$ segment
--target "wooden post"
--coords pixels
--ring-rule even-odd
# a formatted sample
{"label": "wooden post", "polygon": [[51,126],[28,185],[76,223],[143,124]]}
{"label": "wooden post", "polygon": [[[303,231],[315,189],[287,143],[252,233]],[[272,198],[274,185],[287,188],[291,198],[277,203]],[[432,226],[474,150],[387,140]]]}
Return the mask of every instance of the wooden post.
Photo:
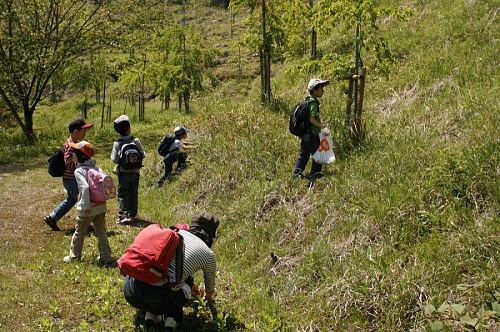
{"label": "wooden post", "polygon": [[358,87],[358,91],[356,103],[356,107],[354,110],[354,115],[351,132],[353,137],[353,143],[358,146],[361,141],[363,136],[363,128],[361,118],[362,110],[363,106],[364,92],[365,83],[366,69],[362,67],[359,79]]}
{"label": "wooden post", "polygon": [[345,124],[346,128],[350,128],[351,127],[352,109],[353,93],[354,89],[354,81],[353,77],[354,75],[354,69],[351,70],[351,76],[348,78],[349,82],[349,86],[347,95],[348,95],[347,101],[346,112]]}
{"label": "wooden post", "polygon": [[103,101],[102,105],[101,120],[101,128],[103,128],[104,118],[105,107],[106,99],[106,82],[104,79],[103,86]]}

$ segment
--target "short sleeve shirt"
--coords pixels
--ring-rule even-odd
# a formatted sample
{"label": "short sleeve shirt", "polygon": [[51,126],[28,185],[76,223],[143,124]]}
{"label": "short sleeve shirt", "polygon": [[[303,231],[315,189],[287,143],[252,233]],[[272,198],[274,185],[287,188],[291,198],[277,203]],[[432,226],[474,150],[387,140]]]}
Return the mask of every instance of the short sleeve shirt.
{"label": "short sleeve shirt", "polygon": [[[318,99],[312,96],[308,96],[309,100],[311,100],[309,104],[309,113],[310,117],[314,117],[317,121],[321,122],[320,119],[320,103]],[[316,134],[314,135],[319,135],[321,129],[311,124],[310,129],[311,133]]]}

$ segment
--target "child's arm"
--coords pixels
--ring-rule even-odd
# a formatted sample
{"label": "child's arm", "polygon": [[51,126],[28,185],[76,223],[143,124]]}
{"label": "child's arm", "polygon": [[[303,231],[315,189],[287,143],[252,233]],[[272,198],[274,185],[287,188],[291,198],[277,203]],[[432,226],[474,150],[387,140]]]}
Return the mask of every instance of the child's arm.
{"label": "child's arm", "polygon": [[326,128],[326,126],[321,123],[313,117],[311,115],[310,119],[310,123],[316,127],[318,127],[320,129]]}
{"label": "child's arm", "polygon": [[113,145],[113,146],[110,158],[116,164],[120,163],[119,162],[119,147],[120,143],[117,141],[115,141]]}
{"label": "child's arm", "polygon": [[81,206],[82,210],[89,210],[91,207],[89,188],[85,174],[86,171],[82,168],[77,168],[74,173],[75,174],[75,178],[78,186],[81,204],[78,204]]}

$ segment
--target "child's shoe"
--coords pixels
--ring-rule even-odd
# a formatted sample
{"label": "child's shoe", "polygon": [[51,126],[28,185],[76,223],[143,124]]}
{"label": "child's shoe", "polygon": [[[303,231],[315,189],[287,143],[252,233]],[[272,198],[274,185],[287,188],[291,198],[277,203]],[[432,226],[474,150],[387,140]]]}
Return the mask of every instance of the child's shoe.
{"label": "child's shoe", "polygon": [[48,215],[44,217],[44,222],[54,231],[58,231],[62,230],[57,226],[57,221],[53,220],[50,216],[51,215]]}
{"label": "child's shoe", "polygon": [[64,262],[69,263],[73,262],[77,262],[81,261],[81,258],[80,257],[68,256],[70,255],[66,256],[63,259]]}
{"label": "child's shoe", "polygon": [[106,268],[113,268],[117,267],[117,261],[111,258],[110,259],[104,260],[100,259],[99,261],[100,265]]}
{"label": "child's shoe", "polygon": [[174,318],[170,317],[167,317],[165,320],[165,332],[172,332],[176,330],[177,324],[177,323]]}

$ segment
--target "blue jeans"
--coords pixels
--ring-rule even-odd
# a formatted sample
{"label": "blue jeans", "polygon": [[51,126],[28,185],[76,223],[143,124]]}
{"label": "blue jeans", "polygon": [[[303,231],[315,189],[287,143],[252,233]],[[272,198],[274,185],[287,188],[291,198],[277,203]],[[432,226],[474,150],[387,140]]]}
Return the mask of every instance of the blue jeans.
{"label": "blue jeans", "polygon": [[147,311],[157,315],[163,314],[170,317],[173,317],[178,324],[183,321],[183,307],[187,301],[182,290],[174,291],[170,290],[167,286],[153,286],[135,279],[129,276],[125,276],[124,292],[125,298],[129,304],[138,309]]}
{"label": "blue jeans", "polygon": [[78,192],[78,186],[75,178],[63,178],[63,184],[67,194],[67,196],[49,215],[52,220],[57,221],[61,219],[77,202]]}
{"label": "blue jeans", "polygon": [[140,174],[136,172],[120,172],[118,175],[119,182],[118,189],[119,217],[120,219],[127,218],[134,218],[137,216],[138,208],[138,188],[139,184]]}
{"label": "blue jeans", "polygon": [[[302,138],[300,151],[294,167],[293,173],[296,174],[301,173],[304,171],[309,159],[312,154],[314,154],[319,147],[320,143],[319,136],[311,133],[306,133]],[[311,168],[310,175],[313,176],[321,171],[323,165],[316,163],[313,158]]]}
{"label": "blue jeans", "polygon": [[159,179],[157,184],[162,185],[165,180],[167,180],[171,179],[172,175],[171,176],[173,165],[177,161],[176,172],[181,173],[187,166],[186,164],[187,154],[182,152],[178,152],[180,153],[171,154],[167,154],[164,159],[164,163],[165,167],[164,173],[160,179]]}

